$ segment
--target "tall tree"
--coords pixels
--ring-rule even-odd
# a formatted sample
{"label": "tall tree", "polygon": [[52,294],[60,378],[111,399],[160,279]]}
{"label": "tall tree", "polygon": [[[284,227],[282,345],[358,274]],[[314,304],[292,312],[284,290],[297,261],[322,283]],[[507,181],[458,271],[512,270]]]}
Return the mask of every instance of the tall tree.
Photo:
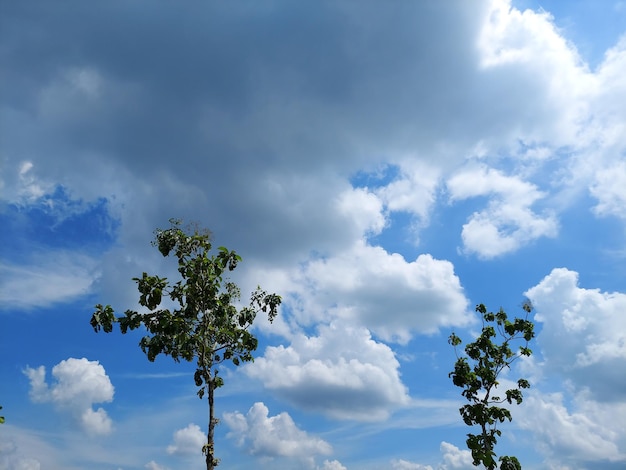
{"label": "tall tree", "polygon": [[[126,310],[123,316],[116,317],[110,305],[97,304],[90,322],[96,332],[103,330],[108,333],[113,330],[113,324],[118,323],[122,335],[143,325],[148,333],[138,344],[151,362],[160,354],[170,356],[175,362],[196,360],[195,382],[199,398],[207,397],[209,411],[207,437],[207,442],[203,448],[207,470],[211,470],[219,464],[214,452],[214,429],[218,421],[214,415],[214,391],[225,383],[219,374],[218,365],[228,361],[237,366],[243,362],[252,361],[258,342],[256,338],[249,330],[258,312],[265,312],[271,322],[275,317],[282,298],[275,294],[268,294],[259,288],[252,293],[249,306],[238,309],[234,304],[240,299],[240,290],[235,284],[224,279],[224,274],[235,269],[241,258],[233,251],[220,246],[215,254],[211,254],[210,232],[196,227],[183,230],[179,221],[172,219],[170,228],[156,230],[154,244],[165,258],[173,253],[178,261],[178,269],[181,279],[173,283],[164,278],[148,275],[144,272],[141,278],[134,278],[139,292],[139,305],[148,309],[148,313],[141,313],[135,310]],[[162,308],[162,302],[165,295],[177,308]]]}
{"label": "tall tree", "polygon": [[[502,308],[496,313],[488,312],[483,304],[476,305],[476,312],[481,313],[483,324],[482,331],[477,340],[464,346],[467,357],[459,357],[458,346],[463,342],[454,332],[449,338],[449,343],[454,346],[457,357],[454,369],[449,375],[456,386],[463,388],[462,395],[470,402],[459,409],[464,422],[469,426],[480,425],[480,432],[476,434],[469,433],[466,443],[471,452],[474,466],[482,464],[489,470],[498,468],[494,448],[501,433],[498,424],[506,420],[511,421],[512,417],[508,409],[499,405],[505,402],[521,404],[523,399],[522,390],[530,387],[529,381],[520,377],[515,388],[504,390],[504,395],[500,395],[503,390],[497,389],[499,375],[521,356],[530,356],[533,352],[527,347],[534,335],[534,325],[528,318],[533,306],[527,302],[522,305],[526,314],[524,318],[515,318],[513,322],[509,321],[505,312]],[[521,470],[521,465],[516,457],[500,456],[500,469],[507,470]],[[511,343],[518,340],[522,343],[516,353],[512,348]]]}

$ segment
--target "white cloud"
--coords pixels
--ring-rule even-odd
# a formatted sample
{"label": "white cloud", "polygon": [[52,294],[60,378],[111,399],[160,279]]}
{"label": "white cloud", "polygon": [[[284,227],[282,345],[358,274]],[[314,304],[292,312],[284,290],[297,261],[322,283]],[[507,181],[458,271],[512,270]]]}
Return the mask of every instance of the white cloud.
{"label": "white cloud", "polygon": [[92,408],[88,408],[81,414],[81,423],[83,428],[94,434],[109,434],[112,429],[112,422],[106,412],[103,408],[98,408],[95,412]]}
{"label": "white cloud", "polygon": [[48,441],[47,436],[39,431],[24,429],[8,423],[0,424],[0,470],[37,470],[42,469],[61,470],[68,467],[65,463],[65,457],[64,453],[56,444]]}
{"label": "white cloud", "polygon": [[[256,402],[245,415],[238,412],[224,414],[224,421],[231,430],[227,436],[236,440],[238,446],[243,447],[249,453],[256,456],[270,458],[282,457],[297,458],[311,463],[315,455],[329,455],[332,451],[331,446],[325,441],[317,437],[312,436],[297,427],[290,415],[285,412],[270,417],[268,408],[262,402]],[[332,464],[327,464],[332,466],[323,468],[342,468]]]}
{"label": "white cloud", "polygon": [[[150,232],[170,215],[200,218],[246,257],[286,263],[303,261],[311,250],[325,254],[296,272],[286,267],[281,274],[291,282],[293,295],[294,319],[279,333],[292,336],[299,326],[340,320],[389,340],[406,341],[415,334],[463,324],[467,302],[451,264],[425,255],[412,261],[357,241],[365,233],[378,233],[384,226],[384,210],[410,212],[424,218],[432,204],[434,173],[459,165],[480,140],[485,158],[499,156],[507,163],[517,158],[506,151],[520,142],[545,144],[546,152],[566,146],[567,153],[551,160],[558,172],[584,166],[600,215],[623,215],[623,168],[615,162],[623,158],[624,86],[623,47],[615,47],[595,75],[589,72],[546,14],[517,11],[508,1],[458,2],[451,7],[448,2],[405,2],[402,7],[382,9],[368,4],[327,3],[331,14],[308,15],[305,8],[284,9],[281,14],[298,34],[286,44],[271,12],[264,10],[253,32],[271,30],[277,34],[249,36],[246,27],[233,36],[229,28],[197,28],[201,22],[190,21],[184,35],[171,31],[166,50],[153,47],[170,15],[162,14],[142,23],[143,30],[129,54],[111,55],[101,47],[133,34],[133,12],[122,6],[107,7],[106,13],[121,18],[119,35],[103,40],[100,28],[90,27],[89,18],[101,18],[99,7],[90,15],[74,15],[87,23],[78,27],[58,10],[21,17],[20,8],[10,12],[7,22],[31,24],[41,33],[27,42],[7,37],[5,60],[10,100],[2,103],[3,122],[8,124],[4,146],[12,169],[7,180],[20,180],[23,200],[39,197],[48,186],[34,177],[36,170],[84,197],[115,194],[123,217],[119,249],[108,254],[106,276],[101,285],[118,298],[132,276],[145,269],[144,251]],[[532,206],[550,199],[526,179],[492,174],[499,192],[481,191],[494,201],[468,219],[464,234],[467,250],[486,257],[507,253],[556,230],[555,217]],[[571,379],[586,385],[599,376],[619,380],[623,364],[614,343],[616,333],[588,324],[587,315],[574,312],[572,321],[546,322],[545,348],[554,360],[554,371],[581,370]],[[39,280],[56,272],[33,263],[23,272],[10,265],[0,273],[1,279],[21,279],[21,285],[7,284],[0,297],[3,305],[30,299],[33,292],[45,293],[36,306],[84,294],[89,276],[78,263],[63,265],[82,278],[55,279],[50,293]],[[375,191],[346,189],[349,175],[384,160],[395,161],[407,153],[434,166],[432,178],[403,167],[399,179]],[[376,387],[374,397],[383,397],[390,408],[402,402],[403,393],[395,361],[388,370],[369,356],[366,361],[342,351],[336,358],[322,356],[320,370],[326,367],[329,377],[345,370],[356,383],[368,366],[393,386],[389,397]],[[277,365],[308,365],[307,376],[314,376],[313,357],[300,351],[318,341],[329,347],[320,330],[319,337],[294,336],[292,344],[276,354]],[[190,54],[188,38],[200,38],[203,44],[223,44],[227,30],[230,54]],[[189,79],[206,67],[223,72],[217,82]],[[89,67],[71,65],[77,58],[69,40],[78,37]],[[98,422],[102,415],[89,406],[76,418]],[[572,356],[559,355],[548,342],[563,339]],[[555,333],[565,325],[584,328],[572,337]],[[34,61],[32,51],[45,44],[48,61]],[[23,155],[33,156],[29,167],[16,163]],[[225,13],[218,8],[209,17],[221,21]],[[600,152],[589,152],[588,142],[596,142]],[[518,192],[507,200],[502,188]],[[45,377],[40,380],[40,393],[46,393]],[[71,64],[64,69],[45,64]]]}
{"label": "white cloud", "polygon": [[19,166],[18,173],[17,186],[15,189],[14,199],[18,202],[22,202],[31,203],[35,201],[52,189],[52,185],[37,178],[33,173],[34,164],[29,161],[22,161]]}
{"label": "white cloud", "polygon": [[249,376],[262,380],[266,388],[274,391],[299,407],[323,413],[338,419],[373,420],[384,420],[393,409],[408,405],[409,401],[406,388],[400,380],[399,363],[389,347],[372,339],[368,331],[364,328],[347,326],[335,322],[327,326],[319,326],[319,336],[295,335],[289,346],[268,347],[263,356],[258,358],[245,369]]}
{"label": "white cloud", "polygon": [[587,387],[604,399],[610,397],[626,399],[625,389],[616,386],[623,378],[622,372],[626,367],[626,317],[622,314],[626,308],[626,294],[602,292],[598,289],[578,288],[578,273],[564,268],[556,268],[538,284],[524,294],[531,300],[536,310],[535,320],[543,325],[537,340],[545,360],[546,375],[551,374],[563,375],[578,387]]}
{"label": "white cloud", "polygon": [[555,237],[558,231],[558,223],[554,215],[548,212],[540,215],[531,210],[531,206],[545,196],[535,185],[522,181],[518,176],[506,176],[497,170],[480,167],[459,172],[446,181],[451,202],[478,196],[488,196],[492,197],[487,209],[474,213],[463,227],[462,236],[465,252],[475,253],[484,258],[492,258],[514,251],[540,237]]}
{"label": "white cloud", "polygon": [[400,167],[401,172],[398,178],[384,186],[375,190],[389,211],[402,211],[411,213],[423,219],[427,219],[432,206],[435,200],[435,192],[439,179],[439,170],[434,166],[425,163],[416,158],[404,160]]}
{"label": "white cloud", "polygon": [[169,470],[169,467],[164,466],[160,465],[154,461],[152,460],[145,465],[145,468],[148,470]]}
{"label": "white cloud", "polygon": [[530,391],[515,419],[520,425],[535,435],[538,447],[556,468],[561,465],[576,467],[578,462],[626,462],[626,433],[622,423],[626,422],[626,395],[622,385],[626,361],[626,320],[623,313],[626,308],[626,294],[617,292],[611,293],[579,287],[578,273],[564,268],[557,268],[525,293],[536,308],[535,320],[542,324],[537,339],[544,360],[530,365],[542,380],[557,380],[565,384],[566,392],[543,393],[536,388]]}
{"label": "white cloud", "polygon": [[590,189],[592,195],[598,199],[598,204],[593,208],[597,214],[602,216],[613,215],[626,220],[626,163],[622,162],[618,162],[612,167],[602,169],[596,172],[595,181]]}
{"label": "white cloud", "polygon": [[433,333],[442,328],[468,325],[474,320],[467,310],[468,303],[463,288],[451,262],[434,258],[429,254],[422,254],[412,261],[408,261],[399,253],[390,253],[380,246],[372,246],[361,238],[337,254],[326,256],[311,256],[307,262],[281,269],[263,263],[247,269],[242,287],[244,291],[251,289],[262,279],[263,289],[280,293],[283,299],[281,314],[271,326],[265,323],[258,324],[267,334],[277,334],[290,339],[293,331],[320,323],[327,323],[337,320],[365,327],[382,340],[405,344],[417,333]]}
{"label": "white cloud", "polygon": [[392,460],[391,465],[393,470],[434,470],[430,465],[422,465],[417,463],[411,462],[401,459]]}
{"label": "white cloud", "polygon": [[[443,461],[437,466],[437,470],[472,470],[477,467],[473,466],[471,454],[469,450],[460,449],[450,443],[443,441],[440,446],[440,450]],[[433,466],[425,465],[400,459],[396,459],[391,462],[393,470],[433,470]]]}
{"label": "white cloud", "polygon": [[[609,127],[609,131],[617,130],[615,127],[623,129],[624,125],[623,119],[626,114],[626,110],[621,105],[622,100],[626,97],[626,86],[622,79],[624,71],[626,68],[626,34],[623,34],[615,46],[606,51],[603,62],[600,65],[596,74],[598,84],[594,91],[593,111],[598,114],[593,117],[602,120],[602,124]],[[622,144],[624,137],[622,133],[621,138]]]}
{"label": "white cloud", "polygon": [[0,443],[0,470],[41,470],[41,464],[39,460],[27,457],[22,453],[23,451],[20,452],[14,442],[3,439]]}
{"label": "white cloud", "polygon": [[[430,254],[421,254],[413,261],[408,262],[398,253],[389,254],[382,247],[369,245],[363,241],[359,241],[350,248],[334,256],[312,260],[293,276],[291,288],[297,295],[297,302],[292,305],[299,322],[326,320],[330,318],[340,318],[345,321],[364,326],[386,340],[407,343],[415,332],[431,333],[442,327],[468,324],[471,320],[467,313],[467,300],[452,264],[447,261],[434,259]],[[287,288],[281,292],[290,292]]]}
{"label": "white cloud", "polygon": [[563,393],[546,394],[533,390],[527,396],[520,409],[515,414],[515,419],[521,427],[533,433],[539,448],[553,463],[576,465],[576,462],[585,461],[611,462],[626,461],[626,435],[622,424],[626,421],[626,402],[616,403],[598,403],[589,392],[582,392],[573,398],[573,412],[567,407]]}
{"label": "white cloud", "polygon": [[385,226],[386,222],[384,215],[382,213],[383,208],[380,199],[374,194],[363,188],[353,188],[340,194],[337,201],[337,208],[339,213],[353,224],[361,234],[379,234]]}
{"label": "white cloud", "polygon": [[200,455],[203,447],[207,441],[207,436],[202,431],[198,425],[192,423],[185,427],[174,432],[173,439],[173,443],[166,448],[168,454],[187,455]]}
{"label": "white cloud", "polygon": [[441,443],[440,448],[443,458],[443,465],[439,467],[442,470],[460,469],[465,470],[469,470],[474,469],[473,461],[470,450],[460,449],[453,445],[444,441]]}
{"label": "white cloud", "polygon": [[[483,86],[494,86],[489,95],[491,99],[502,99],[504,106],[496,105],[491,108],[502,112],[497,116],[512,126],[501,129],[513,139],[517,137],[528,142],[548,142],[555,148],[567,145],[581,144],[581,132],[589,113],[589,94],[595,90],[596,83],[593,76],[573,45],[560,34],[549,13],[529,10],[522,11],[511,7],[511,0],[493,0],[490,5],[478,38],[479,63],[482,67]],[[504,116],[504,112],[514,108],[517,112],[511,112],[511,118]],[[491,81],[496,75],[500,80]],[[494,123],[493,132],[499,126]]]}
{"label": "white cloud", "polygon": [[102,365],[97,361],[89,361],[85,358],[80,359],[68,358],[53,367],[52,372],[55,382],[49,386],[45,380],[46,373],[44,365],[35,369],[27,367],[24,372],[28,377],[31,385],[30,396],[33,401],[37,403],[51,402],[60,409],[70,412],[84,430],[91,434],[98,435],[110,434],[112,427],[112,423],[106,412],[101,407],[94,411],[92,407],[94,403],[110,402],[113,400],[114,388]]}
{"label": "white cloud", "polygon": [[335,460],[331,461],[325,460],[321,466],[316,467],[316,470],[346,470],[348,469],[339,462],[340,461]]}
{"label": "white cloud", "polygon": [[89,292],[92,284],[97,279],[97,262],[92,258],[82,254],[63,251],[53,251],[38,253],[28,253],[27,258],[33,264],[23,264],[17,265],[6,263],[0,264],[0,303],[6,308],[19,308],[26,309],[49,306],[52,304],[70,301]]}

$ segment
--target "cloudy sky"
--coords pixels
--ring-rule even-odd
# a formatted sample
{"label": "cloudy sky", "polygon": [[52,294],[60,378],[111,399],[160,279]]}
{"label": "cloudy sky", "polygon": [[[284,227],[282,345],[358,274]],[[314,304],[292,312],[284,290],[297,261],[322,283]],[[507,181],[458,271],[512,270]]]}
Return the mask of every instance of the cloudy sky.
{"label": "cloudy sky", "polygon": [[217,396],[217,454],[227,469],[384,470],[444,470],[473,468],[465,447],[466,428],[459,417],[460,393],[447,376],[456,358],[446,339],[452,331],[467,340],[480,329],[473,308],[478,302],[519,316],[525,296],[534,303],[537,332],[532,360],[518,362],[507,378],[527,377],[533,385],[502,434],[500,452],[517,455],[527,469],[619,469],[626,463],[626,25],[626,2],[617,0],[331,1],[21,1],[0,0],[0,219],[3,227],[0,272],[0,405],[7,422],[0,427],[0,469],[199,470],[208,406],[196,397],[190,366],[164,358],[150,364],[137,346],[141,334],[95,334],[88,323],[95,303],[111,304],[117,311],[135,307],[138,296],[131,278],[144,272],[171,276],[176,268],[150,245],[154,228],[166,228],[171,217],[194,221],[213,231],[215,243],[238,251],[244,260],[232,277],[248,293],[258,284],[284,297],[279,317],[272,325],[260,317],[255,328],[261,343],[254,364],[223,370],[226,383]]}

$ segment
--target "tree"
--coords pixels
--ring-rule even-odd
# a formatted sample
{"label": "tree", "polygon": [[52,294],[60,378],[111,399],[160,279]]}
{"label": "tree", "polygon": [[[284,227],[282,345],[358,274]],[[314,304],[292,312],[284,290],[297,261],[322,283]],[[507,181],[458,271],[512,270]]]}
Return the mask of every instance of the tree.
{"label": "tree", "polygon": [[[498,378],[504,369],[510,369],[510,365],[521,356],[530,356],[533,352],[527,347],[534,335],[534,324],[527,318],[533,307],[528,301],[522,305],[526,314],[524,319],[517,318],[512,322],[507,319],[507,315],[502,308],[496,313],[488,312],[484,304],[476,305],[476,311],[482,315],[483,325],[482,332],[475,342],[470,343],[465,346],[466,357],[459,357],[457,348],[463,341],[453,332],[449,338],[449,343],[454,347],[457,358],[454,369],[449,375],[456,386],[463,388],[462,395],[470,402],[459,409],[464,422],[469,426],[480,425],[480,434],[468,434],[467,445],[471,452],[474,466],[482,464],[489,470],[497,469],[494,448],[501,433],[498,427],[499,423],[512,420],[511,412],[506,408],[499,406],[503,402],[521,404],[523,399],[522,390],[530,387],[529,382],[521,377],[517,382],[517,387],[504,391],[504,396],[499,395]],[[516,457],[503,456],[499,458],[501,470],[521,470],[521,465]],[[517,340],[521,341],[518,352],[511,350],[511,343]],[[495,340],[498,335],[501,340],[500,344]]]}
{"label": "tree", "polygon": [[[217,254],[211,254],[210,232],[196,228],[183,230],[180,225],[180,221],[171,219],[169,229],[155,231],[155,239],[152,243],[165,258],[173,253],[178,260],[178,271],[182,279],[174,283],[157,276],[149,276],[144,272],[141,278],[134,278],[139,292],[139,305],[148,309],[148,313],[141,313],[135,310],[126,310],[123,316],[116,317],[110,305],[96,305],[90,322],[95,331],[112,332],[114,323],[119,324],[120,332],[124,334],[143,325],[148,333],[138,344],[151,362],[160,354],[170,356],[175,362],[196,360],[195,383],[198,388],[197,394],[201,400],[206,394],[209,408],[207,442],[203,448],[207,470],[211,470],[220,463],[214,453],[214,429],[218,421],[214,416],[214,391],[223,385],[223,379],[218,374],[218,365],[228,361],[237,366],[243,362],[252,361],[258,342],[256,338],[249,330],[258,312],[265,312],[271,322],[275,317],[282,298],[275,294],[268,294],[259,288],[252,293],[249,306],[238,309],[234,304],[240,299],[240,290],[234,283],[224,280],[223,275],[235,269],[242,257],[222,246],[218,248]],[[162,302],[165,295],[177,308],[162,308]]]}
{"label": "tree", "polygon": [[[0,416],[0,424],[3,424],[5,422],[5,418],[4,416]],[[2,408],[2,406],[0,406],[0,411]]]}

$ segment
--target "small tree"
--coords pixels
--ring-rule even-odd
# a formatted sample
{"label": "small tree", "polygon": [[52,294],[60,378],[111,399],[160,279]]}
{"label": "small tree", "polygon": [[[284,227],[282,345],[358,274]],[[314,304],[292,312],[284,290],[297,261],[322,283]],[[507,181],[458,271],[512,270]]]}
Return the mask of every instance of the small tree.
{"label": "small tree", "polygon": [[[259,288],[251,294],[250,306],[239,309],[233,304],[240,299],[240,290],[236,285],[223,279],[224,272],[234,270],[241,258],[234,252],[219,246],[217,254],[211,255],[210,231],[196,229],[185,231],[180,226],[180,221],[170,219],[170,229],[156,230],[154,244],[163,256],[174,254],[178,260],[178,271],[182,279],[174,283],[157,276],[149,276],[144,272],[141,278],[133,278],[140,294],[139,305],[148,309],[147,314],[127,309],[123,316],[116,317],[111,306],[96,305],[90,322],[96,333],[101,329],[108,333],[112,331],[114,323],[118,322],[122,335],[143,325],[148,333],[138,344],[151,362],[160,354],[170,356],[175,362],[196,360],[195,383],[199,388],[197,393],[200,399],[207,395],[209,409],[207,442],[203,448],[207,470],[212,470],[219,462],[214,453],[214,429],[218,421],[214,416],[214,390],[224,384],[216,366],[228,360],[236,366],[243,362],[252,361],[258,343],[255,337],[249,330],[258,312],[264,311],[271,322],[275,317],[282,298],[275,294],[268,294]],[[165,295],[177,306],[173,309],[160,307]]]}
{"label": "small tree", "polygon": [[[463,388],[462,395],[470,402],[459,409],[464,422],[469,426],[480,425],[480,434],[468,434],[467,445],[471,452],[474,466],[482,464],[489,470],[497,469],[494,448],[501,433],[497,426],[506,420],[511,421],[512,417],[509,409],[497,405],[505,402],[522,404],[522,390],[531,387],[527,379],[518,379],[516,388],[505,390],[503,396],[497,395],[498,378],[503,370],[522,355],[529,356],[533,353],[527,345],[534,336],[534,324],[527,318],[532,309],[531,304],[527,302],[522,306],[527,315],[523,319],[517,318],[512,322],[507,319],[507,315],[502,308],[496,313],[488,312],[483,304],[477,305],[476,311],[482,315],[483,325],[482,332],[475,342],[470,343],[465,346],[466,357],[459,357],[457,348],[463,341],[453,332],[448,341],[455,349],[457,356],[454,371],[449,374],[456,386]],[[521,465],[516,457],[503,456],[499,458],[501,469],[512,470],[521,470]],[[511,348],[511,343],[515,340],[521,340],[522,344],[516,353]],[[500,345],[494,339],[499,335],[501,339]]]}

